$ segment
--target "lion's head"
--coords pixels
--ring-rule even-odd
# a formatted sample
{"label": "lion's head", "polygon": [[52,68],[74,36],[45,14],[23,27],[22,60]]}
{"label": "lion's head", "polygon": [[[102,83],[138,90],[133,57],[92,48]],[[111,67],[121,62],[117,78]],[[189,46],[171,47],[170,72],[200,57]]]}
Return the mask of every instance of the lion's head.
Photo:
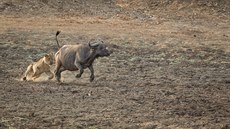
{"label": "lion's head", "polygon": [[54,61],[54,54],[52,53],[48,53],[50,54],[46,54],[43,58],[44,63],[49,64],[47,65],[52,65]]}

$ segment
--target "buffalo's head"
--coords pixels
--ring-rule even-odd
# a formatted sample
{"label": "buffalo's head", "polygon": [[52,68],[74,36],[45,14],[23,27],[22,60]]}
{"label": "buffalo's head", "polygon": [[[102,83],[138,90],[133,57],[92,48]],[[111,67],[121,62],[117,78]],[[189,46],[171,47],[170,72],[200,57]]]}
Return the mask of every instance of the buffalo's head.
{"label": "buffalo's head", "polygon": [[106,45],[102,43],[104,42],[102,40],[99,44],[98,42],[96,43],[91,44],[93,43],[89,43],[89,47],[94,50],[95,54],[99,57],[110,56],[111,53],[113,53],[109,50],[108,49]]}

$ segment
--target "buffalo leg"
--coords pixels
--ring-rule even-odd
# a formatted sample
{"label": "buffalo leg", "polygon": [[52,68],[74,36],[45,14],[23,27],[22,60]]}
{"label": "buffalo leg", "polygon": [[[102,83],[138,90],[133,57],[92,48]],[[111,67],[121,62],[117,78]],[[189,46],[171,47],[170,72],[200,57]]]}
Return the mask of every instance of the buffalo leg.
{"label": "buffalo leg", "polygon": [[64,67],[61,67],[55,74],[55,78],[56,78],[58,82],[60,82],[61,74],[61,72],[65,71]]}
{"label": "buffalo leg", "polygon": [[90,81],[91,83],[94,79],[94,70],[92,65],[91,65],[88,67],[91,73],[90,77]]}
{"label": "buffalo leg", "polygon": [[79,63],[78,63],[75,61],[74,65],[79,69],[80,73],[75,76],[76,78],[80,78],[84,71],[82,65]]}
{"label": "buffalo leg", "polygon": [[61,63],[57,60],[56,62],[56,66],[54,71],[55,77],[58,82],[60,82],[60,78],[61,78],[60,72],[59,72],[61,67]]}

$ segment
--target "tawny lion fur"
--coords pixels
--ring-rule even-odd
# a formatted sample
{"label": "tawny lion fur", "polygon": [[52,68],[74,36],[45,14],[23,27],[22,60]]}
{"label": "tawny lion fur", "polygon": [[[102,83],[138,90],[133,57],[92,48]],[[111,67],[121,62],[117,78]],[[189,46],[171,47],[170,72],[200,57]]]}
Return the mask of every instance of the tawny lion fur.
{"label": "tawny lion fur", "polygon": [[49,77],[49,79],[52,79],[54,76],[53,71],[52,73],[50,69],[50,65],[51,65],[53,61],[53,56],[55,56],[51,53],[49,54],[47,54],[38,61],[36,62],[31,63],[27,68],[27,69],[23,78],[23,80],[28,80],[28,77],[31,76],[33,81],[37,78],[41,76],[40,75],[43,73],[46,73]]}

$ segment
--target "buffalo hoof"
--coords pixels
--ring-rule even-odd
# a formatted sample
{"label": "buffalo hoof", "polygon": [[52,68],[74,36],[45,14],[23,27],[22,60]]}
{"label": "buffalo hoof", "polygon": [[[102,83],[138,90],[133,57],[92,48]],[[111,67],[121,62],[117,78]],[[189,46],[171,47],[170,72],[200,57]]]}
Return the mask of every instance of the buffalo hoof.
{"label": "buffalo hoof", "polygon": [[79,78],[81,77],[81,74],[78,74],[74,77]]}
{"label": "buffalo hoof", "polygon": [[94,78],[94,75],[93,77],[91,76],[89,80],[91,81],[89,82],[93,82]]}
{"label": "buffalo hoof", "polygon": [[62,77],[56,75],[55,77],[58,82],[60,82],[60,78]]}

